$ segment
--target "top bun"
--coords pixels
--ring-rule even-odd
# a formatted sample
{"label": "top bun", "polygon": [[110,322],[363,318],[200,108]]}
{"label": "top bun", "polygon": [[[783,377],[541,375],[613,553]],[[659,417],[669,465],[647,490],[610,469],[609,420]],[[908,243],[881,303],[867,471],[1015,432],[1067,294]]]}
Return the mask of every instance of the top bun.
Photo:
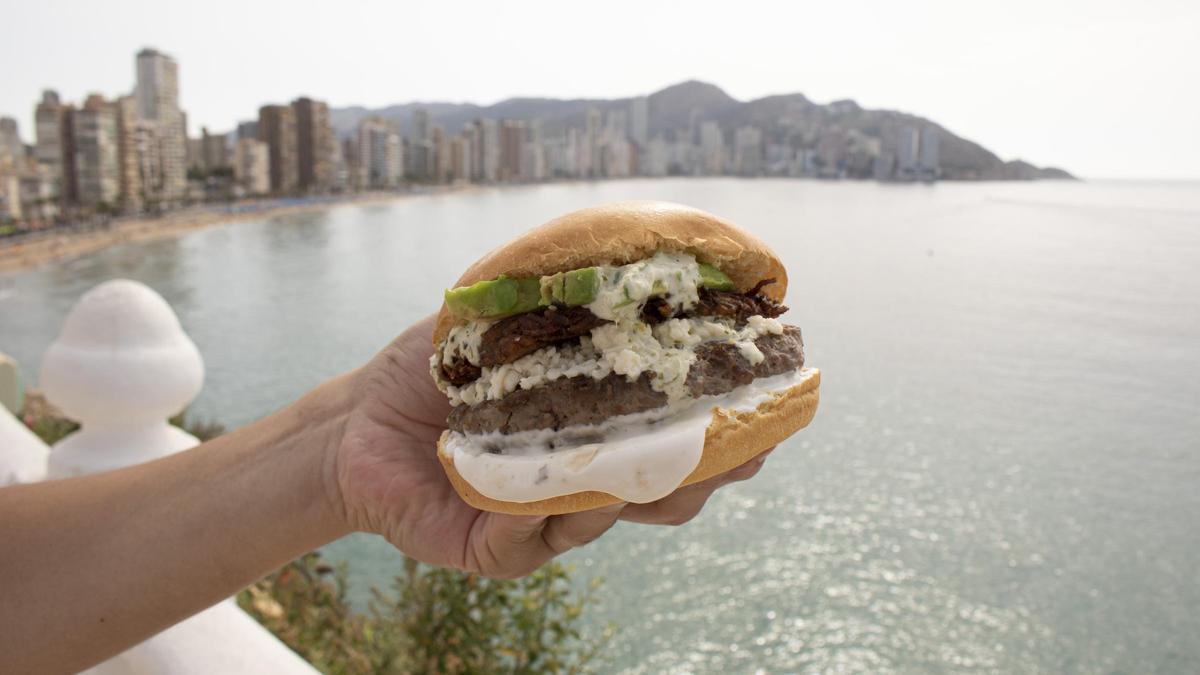
{"label": "top bun", "polygon": [[[747,291],[764,279],[774,278],[776,282],[763,288],[761,293],[776,301],[782,301],[787,289],[787,275],[781,261],[764,242],[726,221],[704,211],[674,203],[655,201],[628,201],[588,208],[564,215],[527,232],[490,252],[467,269],[454,286],[460,287],[506,275],[512,277],[536,277],[595,265],[625,265],[651,256],[658,251],[691,253],[699,262],[710,263],[729,276],[739,291]],[[434,345],[443,341],[456,320],[443,303],[433,335]]]}

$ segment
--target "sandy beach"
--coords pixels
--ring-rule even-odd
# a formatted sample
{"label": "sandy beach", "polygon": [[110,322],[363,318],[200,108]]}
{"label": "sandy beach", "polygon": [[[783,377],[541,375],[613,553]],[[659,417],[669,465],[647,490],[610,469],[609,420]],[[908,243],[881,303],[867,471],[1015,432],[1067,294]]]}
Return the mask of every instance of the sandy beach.
{"label": "sandy beach", "polygon": [[[179,235],[209,226],[331,208],[342,205],[389,201],[423,193],[402,192],[360,194],[320,200],[273,200],[261,202],[235,202],[224,207],[214,206],[184,210],[153,218],[133,218],[116,220],[106,225],[90,229],[64,227],[14,238],[10,241],[0,240],[0,273],[29,268],[53,261],[80,257],[117,244]],[[438,187],[436,191],[459,189],[455,187]]]}

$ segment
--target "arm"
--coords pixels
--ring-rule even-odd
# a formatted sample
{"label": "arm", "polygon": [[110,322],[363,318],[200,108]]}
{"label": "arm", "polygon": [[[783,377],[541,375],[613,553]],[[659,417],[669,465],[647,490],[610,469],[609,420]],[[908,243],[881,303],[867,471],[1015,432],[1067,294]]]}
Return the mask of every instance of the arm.
{"label": "arm", "polygon": [[4,579],[3,601],[0,605],[0,673],[77,671],[105,659],[235,592],[270,570],[349,531],[322,466],[329,462],[348,411],[345,377],[323,385],[284,411],[189,451],[149,463],[87,477],[0,489],[0,579]]}
{"label": "arm", "polygon": [[407,331],[363,368],[325,383],[289,407],[237,431],[168,458],[101,475],[0,489],[0,577],[5,585],[0,610],[0,672],[76,671],[112,656],[231,594],[291,559],[354,530],[377,532],[413,559],[502,578],[527,574],[558,554],[599,537],[620,518],[634,522],[680,524],[694,516],[717,487],[754,475],[765,456],[707,482],[688,486],[653,504],[616,506],[564,516],[508,516],[477,511],[458,499],[434,456],[449,405],[427,375],[432,319],[426,319]]}

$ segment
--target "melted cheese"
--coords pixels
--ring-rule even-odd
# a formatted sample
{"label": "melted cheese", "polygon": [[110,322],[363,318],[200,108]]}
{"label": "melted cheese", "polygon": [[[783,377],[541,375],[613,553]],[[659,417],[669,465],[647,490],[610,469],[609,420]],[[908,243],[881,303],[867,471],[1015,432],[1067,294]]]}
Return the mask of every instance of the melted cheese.
{"label": "melted cheese", "polygon": [[613,418],[601,424],[572,427],[557,431],[532,431],[508,435],[450,433],[445,446],[459,474],[482,494],[493,499],[512,502],[529,502],[591,490],[602,491],[628,502],[645,503],[661,499],[675,490],[698,464],[703,451],[706,430],[711,423],[714,408],[747,412],[815,374],[815,369],[805,369],[757,380],[723,395],[677,402],[655,411]]}

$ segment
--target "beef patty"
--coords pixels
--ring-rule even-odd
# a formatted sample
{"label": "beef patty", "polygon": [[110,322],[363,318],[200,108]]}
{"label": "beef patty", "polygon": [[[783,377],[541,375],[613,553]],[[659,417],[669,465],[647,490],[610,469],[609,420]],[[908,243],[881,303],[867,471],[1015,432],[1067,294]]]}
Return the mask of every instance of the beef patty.
{"label": "beef patty", "polygon": [[[548,307],[502,319],[494,324],[480,337],[480,365],[476,366],[462,359],[442,365],[442,376],[449,383],[459,387],[480,377],[481,368],[510,363],[544,347],[563,343],[587,334],[594,328],[607,323],[583,306],[570,307]],[[655,324],[674,317],[691,316],[707,316],[733,319],[738,324],[744,323],[750,316],[757,315],[774,318],[786,312],[787,308],[758,294],[761,284],[746,294],[700,289],[698,302],[686,312],[674,313],[664,298],[650,298],[643,307],[642,318],[648,323]]]}
{"label": "beef patty", "polygon": [[[539,429],[560,429],[568,426],[599,423],[610,417],[644,411],[667,405],[666,395],[653,389],[649,377],[645,375],[632,382],[623,376],[614,374],[599,380],[586,376],[562,378],[532,389],[515,391],[501,398],[472,405],[460,405],[453,408],[447,420],[450,429],[467,433],[484,433],[494,431],[509,433]],[[693,396],[725,393],[754,379],[779,374],[803,367],[804,357],[800,328],[785,326],[783,334],[761,336],[755,342],[765,359],[753,367],[732,343],[704,343],[696,349],[696,360],[689,371],[686,385]]]}

